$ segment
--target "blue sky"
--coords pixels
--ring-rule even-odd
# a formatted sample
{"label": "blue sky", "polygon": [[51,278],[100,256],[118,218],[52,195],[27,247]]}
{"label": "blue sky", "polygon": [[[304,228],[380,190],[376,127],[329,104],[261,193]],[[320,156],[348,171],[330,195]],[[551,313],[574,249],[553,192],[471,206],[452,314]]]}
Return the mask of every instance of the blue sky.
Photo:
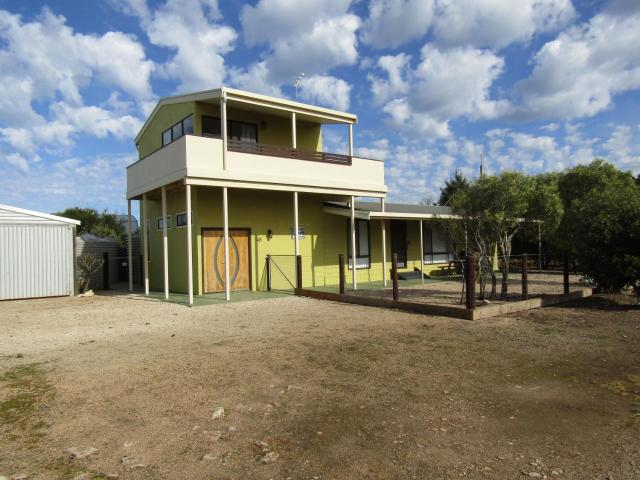
{"label": "blue sky", "polygon": [[[0,202],[50,212],[74,205],[120,212],[126,210],[124,168],[137,158],[132,140],[159,97],[225,85],[293,99],[293,80],[304,72],[298,96],[303,101],[357,113],[356,154],[384,160],[391,201],[409,202],[437,199],[440,185],[458,169],[471,178],[477,175],[481,154],[488,172],[515,170],[531,173],[558,170],[603,157],[624,169],[640,173],[640,8],[638,0],[597,1],[545,0],[254,0],[173,0],[18,1],[0,0]],[[325,151],[346,151],[346,128],[332,127],[324,133]]]}

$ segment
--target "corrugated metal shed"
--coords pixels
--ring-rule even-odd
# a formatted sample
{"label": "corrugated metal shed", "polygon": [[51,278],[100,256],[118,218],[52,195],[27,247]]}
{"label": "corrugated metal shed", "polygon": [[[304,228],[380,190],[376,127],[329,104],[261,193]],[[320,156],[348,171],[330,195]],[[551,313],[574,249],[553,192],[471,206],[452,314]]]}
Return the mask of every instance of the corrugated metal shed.
{"label": "corrugated metal shed", "polygon": [[75,228],[80,222],[70,219],[5,205],[0,205],[0,300],[54,296],[73,295],[75,286],[73,245]]}

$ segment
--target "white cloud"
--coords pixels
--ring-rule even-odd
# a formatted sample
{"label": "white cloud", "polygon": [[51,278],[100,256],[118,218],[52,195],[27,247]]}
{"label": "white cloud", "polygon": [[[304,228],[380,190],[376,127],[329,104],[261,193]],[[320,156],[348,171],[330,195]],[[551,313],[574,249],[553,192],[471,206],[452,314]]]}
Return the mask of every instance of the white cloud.
{"label": "white cloud", "polygon": [[100,36],[80,34],[67,27],[65,17],[53,15],[46,7],[33,22],[23,23],[19,16],[0,10],[0,84],[12,87],[0,89],[0,122],[15,125],[30,125],[34,122],[42,122],[42,117],[32,109],[32,102],[51,99],[58,95],[71,104],[82,104],[82,89],[94,81],[115,87],[137,98],[147,98],[151,96],[149,78],[154,64],[146,59],[143,47],[132,37],[120,32],[108,32]]}
{"label": "white cloud", "polygon": [[229,78],[231,82],[235,87],[249,91],[255,92],[278,97],[284,96],[280,87],[270,80],[268,67],[264,61],[253,63],[246,69],[232,67],[229,71]]}
{"label": "white cloud", "polygon": [[543,46],[535,55],[533,61],[534,67],[531,76],[518,85],[523,98],[522,116],[567,119],[594,115],[610,107],[616,94],[640,88],[640,51],[637,47],[640,43],[640,3],[620,16],[617,11],[606,10],[596,15],[587,23],[571,28]]}
{"label": "white cloud", "polygon": [[157,67],[158,73],[166,78],[179,80],[177,91],[182,92],[216,88],[224,83],[227,73],[224,55],[233,50],[237,35],[233,28],[219,23],[220,15],[217,0],[168,0],[155,10],[149,9],[146,3],[140,0],[119,0],[115,2],[125,13],[138,16],[150,42],[154,45],[167,48],[172,51],[172,55],[167,62]]}
{"label": "white cloud", "polygon": [[29,171],[29,162],[21,155],[17,153],[11,153],[13,154],[6,155],[5,159],[7,163],[15,167],[21,171],[25,173]]}
{"label": "white cloud", "polygon": [[[267,72],[267,89],[287,83],[292,83],[295,77],[302,72],[308,75],[324,75],[334,67],[355,64],[358,59],[356,31],[360,25],[359,17],[347,12],[351,2],[347,0],[317,1],[309,0],[293,2],[282,0],[260,0],[255,6],[247,5],[243,8],[241,19],[245,41],[251,46],[265,44],[269,48],[262,54]],[[247,72],[251,71],[254,66],[249,66]]]}
{"label": "white cloud", "polygon": [[361,36],[363,42],[371,45],[376,48],[395,48],[408,42],[419,38],[425,35],[431,24],[433,17],[434,0],[372,0],[369,6],[369,15],[363,27],[363,32]]}
{"label": "white cloud", "polygon": [[535,33],[553,31],[563,27],[574,18],[575,13],[571,0],[439,0],[436,9],[436,18],[434,22],[434,35],[438,43],[451,46],[466,45],[485,47],[501,48],[513,43],[529,41]]}
{"label": "white cloud", "polygon": [[300,83],[300,98],[311,103],[315,103],[339,110],[348,110],[350,102],[350,96],[351,86],[345,81],[332,76],[322,75],[317,75],[313,76],[308,76],[303,78]]}
{"label": "white cloud", "polygon": [[119,139],[133,138],[142,126],[142,121],[137,118],[130,115],[117,116],[113,112],[94,106],[73,107],[64,103],[58,103],[51,106],[53,113],[59,120],[73,126],[75,132],[87,133],[98,138],[104,138],[109,135]]}
{"label": "white cloud", "polygon": [[472,120],[494,118],[506,112],[509,106],[505,100],[493,100],[490,95],[491,86],[503,71],[505,61],[491,52],[468,47],[441,50],[428,43],[421,51],[421,60],[414,69],[408,69],[408,59],[404,56],[388,57],[382,67],[387,78],[380,78],[374,75],[369,75],[375,99],[381,100],[396,95],[382,109],[389,114],[394,125],[405,126],[433,136],[445,136],[449,134],[448,121],[463,116]]}

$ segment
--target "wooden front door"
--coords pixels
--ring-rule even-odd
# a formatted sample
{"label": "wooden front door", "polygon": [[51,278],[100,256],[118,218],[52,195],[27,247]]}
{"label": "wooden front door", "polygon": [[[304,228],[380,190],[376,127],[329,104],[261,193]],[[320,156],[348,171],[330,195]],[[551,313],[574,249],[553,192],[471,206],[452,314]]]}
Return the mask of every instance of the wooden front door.
{"label": "wooden front door", "polygon": [[[204,278],[204,293],[220,292],[225,290],[225,273],[224,264],[225,258],[223,229],[203,229],[203,256]],[[250,234],[250,229],[229,229],[229,274],[231,290],[245,290],[250,289],[250,254],[249,250]]]}
{"label": "wooden front door", "polygon": [[392,254],[397,253],[398,262],[397,263],[399,268],[406,268],[407,262],[407,228],[406,221],[402,220],[391,220],[390,224],[391,230],[391,244]]}

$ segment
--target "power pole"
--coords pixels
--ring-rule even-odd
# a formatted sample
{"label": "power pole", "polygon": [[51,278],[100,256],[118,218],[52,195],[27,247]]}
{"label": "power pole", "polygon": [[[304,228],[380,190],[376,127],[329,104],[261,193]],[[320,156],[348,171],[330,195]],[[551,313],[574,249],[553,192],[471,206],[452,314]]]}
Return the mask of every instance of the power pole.
{"label": "power pole", "polygon": [[483,175],[483,155],[481,152],[481,160],[480,165],[479,178],[482,179]]}

